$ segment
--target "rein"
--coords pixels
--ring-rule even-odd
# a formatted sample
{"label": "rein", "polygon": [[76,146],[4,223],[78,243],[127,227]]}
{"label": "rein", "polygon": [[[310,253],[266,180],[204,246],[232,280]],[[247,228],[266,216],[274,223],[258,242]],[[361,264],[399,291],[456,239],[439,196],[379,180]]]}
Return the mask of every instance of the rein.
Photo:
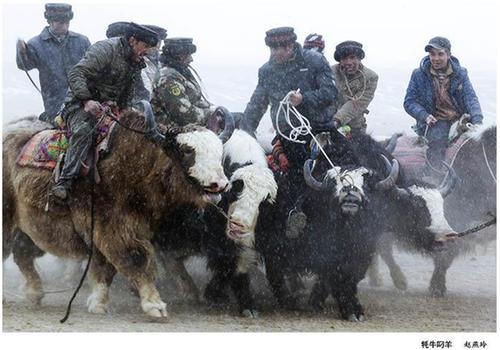
{"label": "rein", "polygon": [[104,112],[108,116],[118,124],[122,127],[130,131],[144,135],[148,134],[147,133],[147,132],[130,127],[124,124],[117,118],[115,114],[112,113],[109,107],[107,108],[106,108]]}
{"label": "rein", "polygon": [[496,216],[492,215],[491,213],[488,214],[493,217],[492,218],[492,219],[484,223],[472,228],[465,231],[461,232],[457,234],[457,237],[463,237],[467,235],[478,231],[483,229],[496,223]]}
{"label": "rein", "polygon": [[93,243],[95,222],[95,181],[91,180],[91,217],[90,240],[90,249],[86,266],[78,285],[71,298],[67,306],[66,312],[64,317],[60,321],[60,323],[64,323],[69,317],[71,310],[71,306],[78,293],[81,288],[89,270],[94,249]]}
{"label": "rein", "polygon": [[495,185],[497,181],[495,176],[488,161],[485,149],[484,143],[482,142],[481,142],[483,153],[483,157],[484,155],[485,162],[490,173],[495,183]]}

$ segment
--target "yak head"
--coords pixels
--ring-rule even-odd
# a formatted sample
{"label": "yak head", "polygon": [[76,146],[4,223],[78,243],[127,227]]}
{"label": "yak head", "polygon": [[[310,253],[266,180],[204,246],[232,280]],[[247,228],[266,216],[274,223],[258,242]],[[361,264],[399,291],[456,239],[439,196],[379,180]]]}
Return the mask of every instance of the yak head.
{"label": "yak head", "polygon": [[253,245],[255,236],[255,231],[261,210],[264,206],[273,204],[277,194],[277,185],[272,172],[269,168],[261,166],[257,164],[251,164],[238,169],[232,174],[230,182],[230,188],[223,198],[226,202],[228,220],[226,230],[226,235],[231,239],[245,245]]}
{"label": "yak head", "polygon": [[222,141],[212,131],[200,126],[189,125],[181,128],[169,128],[165,133],[165,139],[162,144],[166,150],[175,160],[179,162],[185,174],[191,183],[196,187],[204,194],[204,199],[208,201],[217,202],[220,198],[220,193],[224,191],[228,185],[228,180],[224,173],[222,165],[222,158],[223,148]]}
{"label": "yak head", "polygon": [[331,204],[335,206],[339,206],[342,214],[351,215],[356,215],[369,199],[369,192],[373,190],[382,190],[389,189],[396,182],[399,170],[399,166],[396,160],[393,160],[389,174],[386,178],[381,180],[374,171],[361,166],[349,167],[334,167],[326,172],[322,181],[316,180],[312,175],[312,160],[307,160],[304,165],[304,178],[307,185],[312,189],[323,192],[329,192],[331,195]]}
{"label": "yak head", "polygon": [[451,228],[445,216],[444,209],[444,198],[452,191],[458,180],[458,178],[453,168],[445,164],[448,168],[448,172],[440,186],[436,187],[429,186],[428,184],[414,184],[406,188],[395,188],[396,196],[393,200],[393,210],[396,216],[403,219],[399,221],[394,219],[397,224],[396,230],[402,230],[408,233],[410,237],[419,237],[423,239],[429,238],[428,242],[433,241],[444,242],[457,236],[456,232]]}

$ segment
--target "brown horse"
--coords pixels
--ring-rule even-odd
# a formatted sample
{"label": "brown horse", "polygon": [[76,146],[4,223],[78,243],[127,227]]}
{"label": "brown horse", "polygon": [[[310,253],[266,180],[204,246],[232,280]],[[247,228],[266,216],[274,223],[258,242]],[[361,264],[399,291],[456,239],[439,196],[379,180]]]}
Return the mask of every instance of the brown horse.
{"label": "brown horse", "polygon": [[[89,178],[81,178],[76,181],[67,205],[51,205],[46,212],[47,193],[52,183],[50,171],[17,166],[16,159],[22,147],[32,137],[32,131],[25,128],[14,129],[4,135],[3,146],[3,232],[4,260],[16,233],[23,242],[25,249],[16,250],[14,258],[27,281],[26,295],[35,303],[40,303],[43,293],[40,277],[34,267],[34,259],[45,251],[58,257],[83,259],[92,248],[94,253],[89,272],[92,293],[88,300],[88,311],[95,313],[106,313],[109,301],[109,288],[116,272],[121,272],[138,291],[143,311],[152,317],[167,317],[166,307],[155,286],[155,267],[153,249],[150,241],[160,222],[178,206],[185,203],[191,203],[198,207],[204,207],[210,196],[223,190],[229,183],[222,170],[222,143],[213,132],[199,126],[187,126],[183,128],[163,129],[163,140],[150,141],[141,134],[119,127],[112,138],[113,151],[97,164],[102,181],[95,185],[94,203],[95,215],[91,218],[91,186]],[[144,118],[133,111],[122,116],[122,124],[138,130],[144,129]],[[92,219],[95,227],[92,236],[93,246],[90,246],[91,238],[90,228]]]}

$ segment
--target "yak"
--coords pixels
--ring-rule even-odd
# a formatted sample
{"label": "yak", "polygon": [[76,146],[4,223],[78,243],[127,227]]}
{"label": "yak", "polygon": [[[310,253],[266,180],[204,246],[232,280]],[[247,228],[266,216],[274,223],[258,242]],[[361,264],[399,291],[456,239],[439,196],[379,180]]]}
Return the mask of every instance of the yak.
{"label": "yak", "polygon": [[179,285],[186,293],[198,299],[198,289],[185,269],[184,262],[188,257],[201,254],[207,256],[207,266],[214,274],[205,289],[204,296],[207,302],[213,305],[227,303],[230,297],[226,292],[227,286],[231,288],[237,300],[240,313],[246,317],[256,317],[257,313],[254,300],[249,290],[249,270],[259,262],[255,244],[261,225],[268,220],[266,216],[274,202],[277,191],[277,185],[272,172],[268,167],[265,154],[262,148],[254,138],[242,130],[235,130],[230,139],[224,144],[223,153],[224,172],[230,180],[228,190],[221,195],[221,199],[217,206],[208,206],[200,213],[187,208],[177,216],[172,216],[163,226],[161,230],[162,234],[155,237],[154,242],[167,270],[172,269],[182,271]]}
{"label": "yak", "polygon": [[381,169],[373,170],[360,166],[350,169],[333,168],[328,171],[322,181],[317,181],[311,174],[309,162],[304,165],[305,182],[316,192],[310,195],[308,215],[310,221],[306,235],[310,269],[320,277],[314,288],[309,301],[315,309],[321,308],[326,297],[331,294],[338,303],[342,318],[352,321],[364,321],[364,311],[357,297],[357,285],[364,277],[376,251],[377,242],[385,231],[390,230],[396,233],[398,237],[423,250],[430,251],[441,245],[444,238],[453,232],[443,219],[442,204],[442,196],[451,190],[455,176],[451,176],[449,181],[439,189],[414,186],[403,189],[395,187],[399,169],[397,161],[393,159],[391,166],[386,158],[382,157],[385,161],[389,175],[385,180],[380,180]]}
{"label": "yak", "polygon": [[[458,180],[455,190],[444,200],[444,214],[450,225],[457,231],[463,231],[470,228],[473,224],[482,222],[488,219],[487,213],[496,213],[496,125],[472,127],[463,118],[453,124],[450,131],[449,139],[454,140],[462,138],[461,142],[454,143],[456,151],[451,153],[450,164],[458,176]],[[460,254],[466,253],[474,249],[475,243],[483,241],[489,241],[496,238],[495,230],[496,226],[492,226],[470,236],[461,238],[446,250],[431,253],[434,264],[434,269],[429,286],[429,291],[432,296],[442,297],[447,293],[446,280],[446,274],[454,259]],[[388,266],[394,285],[399,289],[405,290],[407,286],[406,278],[393,257],[392,250],[394,239],[391,233],[387,233],[380,242],[378,250],[383,260]],[[370,282],[378,285],[380,280],[376,263],[370,273]],[[409,248],[406,244],[402,248]]]}
{"label": "yak", "polygon": [[[205,207],[212,196],[224,190],[229,183],[222,169],[222,143],[213,132],[202,127],[189,125],[182,128],[168,128],[157,125],[162,134],[160,138],[151,139],[128,129],[145,130],[144,118],[135,111],[123,113],[121,124],[129,128],[118,127],[112,136],[112,152],[99,162],[98,168],[102,181],[96,185],[93,196],[89,178],[80,178],[75,182],[73,191],[67,205],[52,205],[46,210],[48,188],[51,184],[51,171],[17,166],[16,159],[22,147],[32,136],[31,132],[23,128],[4,134],[3,147],[3,236],[4,246],[9,246],[16,234],[23,240],[24,249],[15,250],[14,259],[27,281],[26,294],[33,302],[40,303],[43,293],[40,277],[34,267],[35,252],[39,250],[61,257],[83,259],[93,248],[93,257],[89,271],[92,293],[88,299],[88,311],[94,313],[106,313],[109,303],[109,288],[116,273],[121,272],[138,292],[142,309],[148,315],[155,317],[167,317],[166,305],[162,300],[155,286],[155,265],[151,240],[161,221],[183,203],[191,203],[198,207]],[[91,198],[95,207],[94,218],[90,214]],[[95,232],[89,232],[93,220]]]}

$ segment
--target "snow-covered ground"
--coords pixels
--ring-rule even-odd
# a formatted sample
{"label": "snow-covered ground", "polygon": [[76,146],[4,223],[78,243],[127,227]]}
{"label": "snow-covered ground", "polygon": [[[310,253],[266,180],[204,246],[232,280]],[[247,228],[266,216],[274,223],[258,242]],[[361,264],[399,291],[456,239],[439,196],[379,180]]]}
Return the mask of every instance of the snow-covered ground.
{"label": "snow-covered ground", "polygon": [[[4,265],[3,310],[3,330],[9,332],[61,332],[172,331],[188,331],[207,332],[214,331],[267,332],[344,332],[348,331],[365,332],[494,332],[496,328],[496,262],[495,241],[486,248],[479,247],[475,254],[458,258],[449,270],[447,276],[448,296],[442,299],[433,299],[428,296],[427,289],[433,267],[430,259],[396,251],[395,258],[406,275],[409,286],[405,294],[398,291],[393,287],[386,267],[381,269],[384,284],[380,287],[370,287],[366,279],[361,282],[359,295],[368,319],[362,323],[353,323],[341,321],[333,301],[329,300],[325,313],[316,314],[307,309],[307,292],[303,296],[301,312],[280,312],[273,309],[271,295],[266,281],[261,276],[253,277],[253,288],[261,311],[258,319],[239,318],[235,304],[224,310],[212,310],[202,304],[189,303],[176,294],[176,289],[166,282],[160,290],[162,297],[168,302],[169,322],[152,323],[141,311],[138,298],[134,296],[124,278],[118,275],[112,286],[110,314],[106,316],[87,314],[85,301],[90,290],[85,284],[73,305],[69,321],[63,325],[59,323],[65,312],[72,290],[57,294],[46,294],[41,307],[34,307],[22,298],[23,280],[11,257]],[[42,277],[46,292],[64,289],[76,281],[68,282],[63,279],[63,265],[51,255],[38,259],[37,265]],[[203,288],[209,278],[201,258],[190,259],[188,267],[199,287]]]}

